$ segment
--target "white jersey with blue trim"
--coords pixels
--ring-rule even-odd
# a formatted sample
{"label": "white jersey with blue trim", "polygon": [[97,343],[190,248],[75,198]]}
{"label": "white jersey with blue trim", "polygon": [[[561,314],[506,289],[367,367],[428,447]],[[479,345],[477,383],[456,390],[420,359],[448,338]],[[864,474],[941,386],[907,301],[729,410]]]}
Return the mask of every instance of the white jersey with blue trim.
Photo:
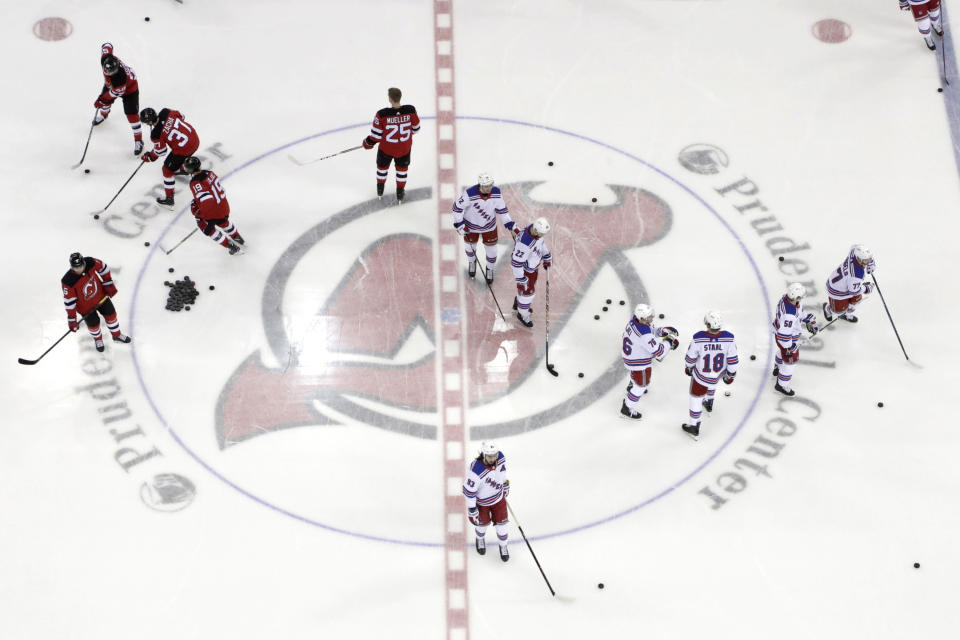
{"label": "white jersey with blue trim", "polygon": [[622,338],[622,360],[627,369],[633,371],[642,371],[652,366],[653,359],[662,360],[670,350],[660,339],[663,335],[663,330],[655,326],[641,323],[633,316],[626,326]]}
{"label": "white jersey with blue trim", "polygon": [[715,386],[725,373],[731,376],[735,375],[739,364],[737,349],[733,334],[728,331],[721,331],[713,333],[703,330],[694,334],[685,356],[685,365],[692,370],[692,375],[700,384],[710,387]]}
{"label": "white jersey with blue trim", "polygon": [[490,506],[500,501],[504,493],[504,484],[507,480],[506,475],[505,455],[499,451],[496,463],[491,467],[486,466],[481,459],[475,459],[469,464],[462,488],[468,509],[477,506]]}
{"label": "white jersey with blue trim", "polygon": [[455,226],[465,225],[465,233],[485,233],[496,229],[496,220],[498,216],[506,230],[512,230],[514,225],[499,187],[491,187],[491,193],[487,195],[481,193],[478,183],[464,190],[461,196],[452,206],[452,210]]}
{"label": "white jersey with blue trim", "polygon": [[552,262],[552,257],[543,237],[534,236],[531,232],[533,225],[528,225],[516,239],[511,259],[511,264],[515,277],[519,281],[525,278],[525,273],[532,273],[536,271],[542,262]]}
{"label": "white jersey with blue trim", "polygon": [[787,297],[783,296],[778,304],[775,318],[772,324],[776,340],[781,347],[788,349],[792,347],[802,334],[802,323],[804,316],[802,300],[798,300],[796,305],[790,302]]}
{"label": "white jersey with blue trim", "polygon": [[866,271],[856,260],[852,248],[849,255],[827,279],[826,286],[829,297],[836,299],[848,299],[863,294],[862,284],[867,275]]}

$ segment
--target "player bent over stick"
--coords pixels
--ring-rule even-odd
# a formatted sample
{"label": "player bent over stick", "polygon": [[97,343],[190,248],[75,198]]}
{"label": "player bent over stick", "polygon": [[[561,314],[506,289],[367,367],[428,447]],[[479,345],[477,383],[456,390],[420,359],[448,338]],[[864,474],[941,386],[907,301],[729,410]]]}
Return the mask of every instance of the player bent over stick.
{"label": "player bent over stick", "polygon": [[660,328],[653,325],[654,310],[650,305],[642,303],[636,306],[633,316],[626,326],[622,338],[622,357],[624,365],[630,372],[630,378],[620,412],[622,417],[638,420],[643,416],[636,410],[640,399],[646,392],[651,379],[653,359],[662,361],[669,352],[664,344],[669,345],[671,351],[679,347],[678,332],[674,327],[667,326]]}
{"label": "player bent over stick", "polygon": [[552,266],[552,256],[544,241],[544,237],[550,230],[550,225],[546,218],[540,217],[527,227],[516,237],[514,250],[512,255],[511,264],[517,286],[517,292],[512,309],[517,310],[517,318],[525,327],[533,328],[531,304],[535,296],[535,288],[541,263],[546,271]]}
{"label": "player bent over stick", "polygon": [[475,546],[478,553],[483,556],[486,552],[485,535],[488,525],[493,521],[497,533],[501,560],[506,563],[509,559],[508,540],[508,511],[506,499],[509,493],[509,481],[506,477],[505,456],[493,442],[483,442],[478,457],[469,464],[462,489],[466,500],[468,518],[475,528],[476,539]]}
{"label": "player bent over stick", "polygon": [[826,282],[826,289],[830,300],[822,304],[822,310],[824,317],[827,321],[833,321],[835,314],[839,314],[839,318],[852,323],[858,322],[858,318],[854,313],[857,305],[862,301],[863,294],[871,294],[874,287],[873,282],[864,282],[866,276],[874,272],[876,264],[872,251],[868,248],[859,244],[851,247],[847,257],[831,275]]}
{"label": "player bent over stick", "polygon": [[105,349],[98,314],[103,315],[114,341],[120,343],[131,343],[131,338],[120,331],[117,313],[110,297],[116,296],[117,290],[108,266],[97,258],[85,257],[77,251],[69,256],[70,269],[66,272],[61,281],[65,307],[70,331],[78,331],[79,325],[76,315],[78,311],[81,314],[95,343],[96,350],[102,353]]}
{"label": "player bent over stick", "polygon": [[190,190],[193,199],[190,206],[197,225],[201,231],[215,242],[228,249],[231,256],[237,254],[245,241],[229,218],[230,207],[218,176],[212,171],[202,170],[199,158],[192,156],[184,161],[183,168],[192,175],[190,182]]}
{"label": "player bent over stick", "polygon": [[150,136],[155,147],[141,156],[142,162],[153,162],[168,152],[167,145],[170,144],[170,155],[166,157],[163,163],[162,172],[165,197],[156,199],[157,203],[172,208],[174,204],[175,175],[182,167],[186,159],[196,152],[199,146],[199,138],[195,129],[187,123],[183,114],[178,111],[163,107],[158,114],[153,108],[145,108],[139,113],[142,123],[151,127]]}
{"label": "player bent over stick", "polygon": [[806,290],[801,283],[793,283],[788,286],[786,293],[780,300],[777,307],[776,316],[772,324],[776,341],[779,351],[775,358],[775,366],[771,375],[777,378],[775,390],[788,396],[792,396],[796,393],[791,389],[792,374],[799,359],[799,341],[804,326],[813,336],[819,331],[814,314],[804,312],[802,302]]}
{"label": "player bent over stick", "polygon": [[723,321],[720,313],[716,311],[708,311],[704,317],[705,330],[701,330],[693,335],[685,357],[685,374],[691,376],[690,389],[689,423],[682,424],[682,430],[695,440],[699,440],[699,432],[702,411],[712,412],[716,387],[722,377],[725,384],[732,384],[738,367],[738,356],[734,336],[731,332],[723,330]]}
{"label": "player bent over stick", "polygon": [[512,220],[500,189],[494,186],[494,179],[488,173],[481,173],[478,178],[478,183],[467,188],[452,206],[452,212],[455,230],[463,237],[465,250],[468,261],[468,276],[474,279],[476,272],[476,242],[482,237],[486,255],[486,266],[485,275],[488,285],[493,283],[498,253],[497,217],[499,217],[505,228],[516,236],[521,232]]}

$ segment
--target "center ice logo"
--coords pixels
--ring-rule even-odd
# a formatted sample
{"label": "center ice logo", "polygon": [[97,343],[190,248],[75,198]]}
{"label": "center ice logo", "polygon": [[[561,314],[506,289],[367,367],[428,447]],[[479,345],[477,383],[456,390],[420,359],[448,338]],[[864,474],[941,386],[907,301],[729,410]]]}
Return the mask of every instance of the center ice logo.
{"label": "center ice logo", "polygon": [[[425,439],[437,438],[436,339],[432,239],[415,233],[389,234],[371,240],[325,301],[318,301],[317,317],[330,320],[337,327],[326,348],[335,357],[327,358],[320,369],[299,366],[307,354],[299,353],[279,311],[290,275],[310,250],[323,251],[330,235],[380,210],[375,200],[343,210],[307,231],[282,254],[272,270],[263,299],[263,323],[270,350],[283,368],[266,367],[258,351],[247,355],[220,393],[216,414],[217,437],[221,448],[273,431],[300,426],[338,424],[331,414],[342,414],[369,425]],[[672,214],[666,202],[650,192],[632,186],[607,185],[615,198],[614,204],[586,206],[536,200],[530,194],[539,183],[525,182],[501,186],[513,218],[524,225],[541,215],[549,217],[553,228],[548,242],[557,264],[551,272],[551,340],[561,340],[568,316],[580,305],[583,292],[605,264],[613,268],[628,294],[626,310],[647,297],[641,279],[623,251],[659,241],[670,229]],[[508,328],[494,331],[497,314],[483,281],[465,281],[466,351],[470,407],[480,407],[515,391],[542,363],[543,336],[508,320]],[[611,347],[606,373],[573,395],[558,399],[552,406],[503,422],[471,425],[474,438],[504,435],[543,427],[585,406],[623,380],[619,351]],[[495,289],[506,312],[516,291],[509,266],[510,248],[501,246]],[[396,358],[414,332],[427,337],[434,348],[415,360]],[[405,207],[430,197],[429,188],[408,192]]]}

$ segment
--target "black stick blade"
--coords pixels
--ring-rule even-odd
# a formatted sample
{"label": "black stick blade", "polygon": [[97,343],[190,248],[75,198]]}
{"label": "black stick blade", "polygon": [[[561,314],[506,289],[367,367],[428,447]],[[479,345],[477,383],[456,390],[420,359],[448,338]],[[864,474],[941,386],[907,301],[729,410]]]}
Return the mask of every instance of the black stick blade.
{"label": "black stick blade", "polygon": [[549,373],[555,377],[559,377],[559,374],[555,369],[554,365],[547,362],[546,367]]}
{"label": "black stick blade", "polygon": [[22,358],[18,358],[18,363],[24,365],[34,365],[39,360],[29,360]]}

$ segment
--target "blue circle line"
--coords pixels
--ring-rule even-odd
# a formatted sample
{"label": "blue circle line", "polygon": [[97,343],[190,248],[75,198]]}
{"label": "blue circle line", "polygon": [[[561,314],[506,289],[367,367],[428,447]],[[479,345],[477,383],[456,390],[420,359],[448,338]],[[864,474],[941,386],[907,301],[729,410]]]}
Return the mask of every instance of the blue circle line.
{"label": "blue circle line", "polygon": [[[302,522],[330,531],[373,541],[420,547],[443,547],[446,543],[404,540],[372,535],[335,527],[300,515],[263,499],[235,483],[216,470],[188,446],[168,423],[157,406],[145,383],[134,342],[132,352],[134,369],[141,388],[156,417],[178,445],[205,470],[230,487],[261,505]],[[457,116],[456,120],[470,120],[510,124],[543,130],[587,141],[640,163],[675,184],[703,205],[732,235],[746,256],[759,282],[764,301],[765,322],[770,322],[766,306],[769,295],[758,266],[740,237],[720,214],[694,191],[668,173],[632,154],[590,137],[548,126],[509,119],[478,116]],[[763,391],[765,378],[761,376],[761,381],[747,411],[735,429],[719,447],[692,471],[661,492],[634,506],[604,518],[578,526],[538,536],[530,536],[531,540],[547,539],[586,530],[628,515],[668,495],[694,477],[716,458],[740,432],[755,410]],[[298,139],[254,157],[223,175],[220,179],[225,180],[234,174],[267,157],[307,141],[335,133],[366,126],[366,122],[335,128]],[[162,231],[157,241],[153,243],[136,279],[130,310],[131,332],[135,325],[138,294],[150,261],[167,234],[188,208],[184,206]],[[767,369],[773,361],[772,344],[768,343]],[[422,116],[421,120],[434,120],[436,116]]]}

